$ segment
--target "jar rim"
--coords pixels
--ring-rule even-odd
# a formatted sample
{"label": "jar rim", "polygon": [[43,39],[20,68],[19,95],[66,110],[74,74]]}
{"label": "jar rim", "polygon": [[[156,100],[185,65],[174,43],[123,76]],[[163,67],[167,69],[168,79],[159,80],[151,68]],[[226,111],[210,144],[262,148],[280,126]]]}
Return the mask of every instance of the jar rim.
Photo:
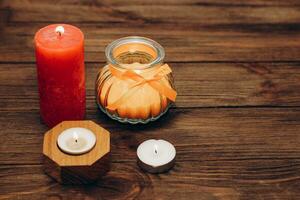
{"label": "jar rim", "polygon": [[116,40],[112,42],[106,47],[105,52],[106,58],[108,62],[109,63],[113,65],[121,68],[125,68],[116,59],[113,53],[115,49],[122,45],[132,43],[137,43],[146,45],[150,47],[155,51],[156,55],[155,59],[148,63],[144,64],[143,63],[144,69],[149,68],[158,64],[162,62],[165,56],[165,52],[163,47],[160,44],[153,40],[145,37],[135,36],[130,36],[128,37],[124,37]]}

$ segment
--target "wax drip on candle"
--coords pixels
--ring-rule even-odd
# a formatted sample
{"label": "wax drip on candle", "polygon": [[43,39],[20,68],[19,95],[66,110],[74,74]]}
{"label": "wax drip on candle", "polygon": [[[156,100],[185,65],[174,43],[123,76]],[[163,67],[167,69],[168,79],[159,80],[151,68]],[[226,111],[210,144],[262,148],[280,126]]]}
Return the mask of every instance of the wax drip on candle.
{"label": "wax drip on candle", "polygon": [[64,27],[62,26],[57,26],[55,30],[55,31],[58,35],[60,38],[64,32]]}

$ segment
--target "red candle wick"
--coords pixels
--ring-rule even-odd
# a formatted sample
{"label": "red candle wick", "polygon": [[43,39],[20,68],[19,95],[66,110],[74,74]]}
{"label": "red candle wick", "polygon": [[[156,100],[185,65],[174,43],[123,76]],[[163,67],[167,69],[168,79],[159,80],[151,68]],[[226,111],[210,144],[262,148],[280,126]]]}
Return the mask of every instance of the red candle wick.
{"label": "red candle wick", "polygon": [[61,37],[64,32],[64,27],[62,26],[57,26],[55,30],[55,31],[58,35],[58,37]]}

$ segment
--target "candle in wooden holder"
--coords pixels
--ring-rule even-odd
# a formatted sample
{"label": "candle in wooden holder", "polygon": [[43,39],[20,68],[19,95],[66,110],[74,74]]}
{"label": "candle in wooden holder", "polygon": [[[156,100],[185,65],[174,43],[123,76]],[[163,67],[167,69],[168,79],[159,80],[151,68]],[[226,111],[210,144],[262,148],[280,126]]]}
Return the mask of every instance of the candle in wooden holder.
{"label": "candle in wooden holder", "polygon": [[96,137],[94,133],[88,129],[80,127],[73,127],[75,128],[70,128],[65,130],[58,136],[57,143],[58,147],[64,152],[70,154],[75,154],[73,155],[81,154],[85,153],[89,151],[95,146],[96,142]]}
{"label": "candle in wooden holder", "polygon": [[51,129],[44,135],[43,153],[45,158],[44,161],[44,169],[46,174],[47,174],[62,184],[86,184],[94,182],[100,178],[109,170],[110,162],[109,158],[110,146],[110,133],[92,121],[64,121]]}

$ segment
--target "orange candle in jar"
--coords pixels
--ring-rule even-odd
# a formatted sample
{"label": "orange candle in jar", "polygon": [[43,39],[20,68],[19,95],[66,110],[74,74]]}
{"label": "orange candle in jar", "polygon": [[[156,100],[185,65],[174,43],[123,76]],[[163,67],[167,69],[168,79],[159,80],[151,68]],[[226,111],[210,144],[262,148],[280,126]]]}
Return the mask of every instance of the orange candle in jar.
{"label": "orange candle in jar", "polygon": [[109,45],[106,50],[106,56],[109,64],[103,68],[97,79],[97,100],[100,108],[111,117],[120,121],[134,123],[140,122],[144,123],[153,120],[157,119],[160,115],[166,111],[172,101],[175,101],[176,93],[172,87],[171,70],[167,64],[163,65],[164,51],[159,44],[152,40],[140,37],[128,37],[117,40]]}

